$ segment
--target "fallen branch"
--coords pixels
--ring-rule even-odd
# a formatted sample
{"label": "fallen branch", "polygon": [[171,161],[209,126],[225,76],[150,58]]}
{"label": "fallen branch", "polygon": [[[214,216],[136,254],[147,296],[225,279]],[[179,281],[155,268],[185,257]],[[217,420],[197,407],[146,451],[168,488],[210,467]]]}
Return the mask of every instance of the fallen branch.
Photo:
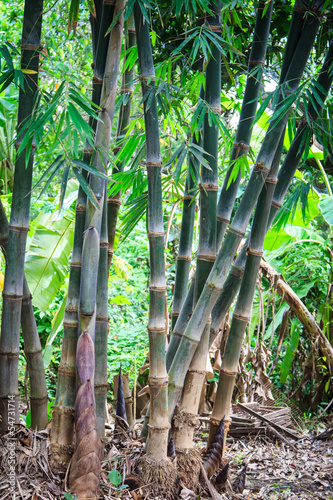
{"label": "fallen branch", "polygon": [[328,368],[329,366],[330,373],[333,373],[333,348],[332,346],[312,315],[297,295],[278,272],[263,259],[261,259],[261,268],[265,277],[274,282],[278,293],[288,304],[295,315],[300,321],[313,340],[318,342],[318,344],[324,356],[326,356],[326,361]]}

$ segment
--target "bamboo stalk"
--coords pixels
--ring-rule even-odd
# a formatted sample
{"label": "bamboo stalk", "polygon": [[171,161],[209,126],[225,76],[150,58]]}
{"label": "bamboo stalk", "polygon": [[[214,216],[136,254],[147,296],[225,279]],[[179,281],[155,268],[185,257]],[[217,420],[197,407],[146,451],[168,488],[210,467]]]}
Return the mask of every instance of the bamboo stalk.
{"label": "bamboo stalk", "polygon": [[[26,356],[30,382],[31,429],[44,429],[48,423],[47,406],[48,399],[41,346],[32,304],[31,296],[28,285],[24,276],[23,289],[23,293],[21,313],[21,320],[22,336],[24,340],[24,351]],[[2,203],[0,199],[0,244],[5,257],[8,240],[8,224],[7,217]]]}
{"label": "bamboo stalk", "polygon": [[[147,108],[147,100],[144,101],[144,113],[146,137],[146,159],[148,183],[148,234],[150,253],[150,299],[148,331],[149,335],[150,365],[149,384],[150,388],[150,403],[149,436],[147,450],[147,456],[156,461],[166,461],[169,425],[168,420],[168,403],[167,394],[168,381],[165,358],[165,313],[164,315],[166,286],[164,262],[164,234],[162,200],[161,171],[161,163],[157,107],[155,95],[153,95],[151,105]],[[134,16],[136,29],[141,82],[143,97],[149,91],[154,92],[155,84],[155,76],[148,22],[144,21],[140,7],[136,1],[134,5]]]}
{"label": "bamboo stalk", "polygon": [[[194,310],[169,371],[169,419],[171,419],[176,404],[178,400],[187,370],[201,336],[210,313],[223,286],[229,268],[233,258],[246,229],[257,198],[270,171],[278,145],[288,119],[289,112],[287,111],[274,126],[270,125],[262,144],[257,161],[253,170],[248,184],[212,270],[206,282],[204,289]],[[286,79],[290,91],[297,89],[301,76],[316,35],[320,22],[318,17],[311,17],[310,21],[308,16],[307,29],[303,32],[300,44],[304,50],[293,57]]]}
{"label": "bamboo stalk", "polygon": [[[5,430],[14,423],[19,423],[18,400],[18,363],[21,313],[23,291],[24,269],[26,238],[29,227],[30,199],[34,152],[34,146],[32,146],[30,155],[26,163],[26,148],[16,157],[11,214],[10,218],[3,300],[0,347],[0,427]],[[20,135],[22,128],[33,115],[38,88],[39,50],[41,35],[43,4],[43,0],[26,1],[24,11],[21,51],[21,69],[29,71],[25,76],[25,88],[20,88],[19,95],[18,124],[18,138],[15,143],[18,148],[22,139]],[[9,402],[12,410],[9,418]]]}
{"label": "bamboo stalk", "polygon": [[[241,178],[240,171],[236,180],[227,188],[230,176],[234,166],[234,161],[239,157],[248,152],[252,131],[252,124],[254,120],[261,84],[261,67],[264,62],[268,39],[273,2],[271,2],[267,11],[263,17],[262,15],[265,5],[264,1],[259,3],[257,11],[255,28],[250,57],[248,65],[248,75],[236,137],[230,160],[232,164],[228,172],[220,194],[217,210],[217,250],[220,248],[230,217]],[[167,368],[169,369],[174,355],[178,347],[183,330],[180,326],[174,325],[173,331],[174,335],[171,339],[167,352]],[[216,317],[217,311],[212,310],[212,318]],[[177,288],[175,285],[175,298]]]}
{"label": "bamboo stalk", "polygon": [[[95,343],[95,355],[99,362],[95,370],[95,392],[97,423],[97,432],[100,438],[103,438],[105,434],[105,408],[108,385],[107,378],[107,342],[109,330],[108,311],[108,277],[114,250],[114,243],[117,221],[121,200],[121,193],[120,191],[107,199],[105,198],[103,214],[101,239],[100,248],[100,258],[98,276],[96,320]],[[134,86],[134,65],[125,71],[123,76],[121,92],[123,96],[123,102],[120,108],[117,133],[117,142],[124,136],[129,123],[133,88]],[[131,15],[127,24],[127,48],[132,48],[135,44],[135,33],[133,16]],[[124,170],[125,162],[121,161],[113,168],[113,173],[119,172]],[[113,152],[117,153],[120,148],[116,147]],[[106,257],[103,255],[106,251]]]}

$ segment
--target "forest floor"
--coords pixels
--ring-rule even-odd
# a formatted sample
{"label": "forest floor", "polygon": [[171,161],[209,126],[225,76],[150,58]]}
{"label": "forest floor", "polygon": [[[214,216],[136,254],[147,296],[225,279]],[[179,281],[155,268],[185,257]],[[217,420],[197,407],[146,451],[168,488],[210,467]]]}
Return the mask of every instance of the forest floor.
{"label": "forest floor", "polygon": [[[313,499],[333,500],[333,433],[326,440],[318,440],[307,431],[299,441],[288,444],[268,435],[245,437],[238,439],[228,438],[223,463],[229,462],[229,481],[225,492],[217,493],[213,488],[209,491],[203,481],[200,492],[194,492],[184,487],[180,480],[179,495],[174,499],[193,500],[214,498],[212,500],[292,499],[302,500]],[[22,423],[13,437],[3,436],[0,440],[0,500],[11,499],[53,500],[65,498],[67,480],[65,473],[56,472],[50,465],[50,428],[40,432],[30,431]],[[108,478],[109,471],[115,468],[120,472],[123,478],[133,473],[133,466],[144,452],[144,446],[139,440],[126,435],[113,438],[112,424],[108,430],[105,447],[106,452],[102,464],[100,499],[125,499],[144,500],[149,498],[149,486],[141,485],[140,489],[130,492],[126,489],[117,491]],[[234,494],[231,486],[245,465],[247,467],[245,488],[242,494]],[[15,485],[14,492],[10,489],[9,466],[10,450],[15,449]],[[205,449],[206,430],[203,425],[198,431],[196,437],[196,445],[200,451]],[[321,425],[329,429],[333,424],[332,420]],[[214,486],[214,476],[210,482]]]}

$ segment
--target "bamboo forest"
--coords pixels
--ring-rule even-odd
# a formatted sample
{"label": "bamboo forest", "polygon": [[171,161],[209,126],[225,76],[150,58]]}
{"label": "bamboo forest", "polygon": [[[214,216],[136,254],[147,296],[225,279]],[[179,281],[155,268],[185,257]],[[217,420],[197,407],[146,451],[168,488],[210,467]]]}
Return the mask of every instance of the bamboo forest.
{"label": "bamboo forest", "polygon": [[170,500],[333,499],[333,2],[329,0],[14,0],[0,3],[0,273],[1,299],[0,370],[0,499],[99,499]]}

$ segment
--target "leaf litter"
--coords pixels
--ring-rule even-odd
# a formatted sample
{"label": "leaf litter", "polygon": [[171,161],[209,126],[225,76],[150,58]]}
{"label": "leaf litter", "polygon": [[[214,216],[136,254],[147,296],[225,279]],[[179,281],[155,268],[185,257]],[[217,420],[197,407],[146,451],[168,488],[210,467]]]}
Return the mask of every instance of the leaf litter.
{"label": "leaf litter", "polygon": [[[210,480],[202,479],[199,493],[183,486],[179,480],[179,496],[174,500],[199,500],[203,499],[224,500],[268,500],[283,500],[333,499],[333,437],[331,432],[325,440],[318,440],[308,432],[297,442],[292,442],[293,448],[268,431],[266,435],[236,438],[228,437],[226,449],[222,462],[218,470]],[[50,444],[50,429],[39,431],[32,431],[21,424],[12,438],[7,435],[0,438],[0,500],[16,498],[21,499],[45,500],[64,499],[68,489],[65,483],[65,471],[61,472],[51,469]],[[145,454],[144,445],[138,438],[138,429],[131,434],[122,431],[114,436],[114,423],[107,425],[104,456],[101,467],[100,499],[147,500],[152,498],[149,492],[149,485],[144,485],[140,477],[139,460]],[[15,443],[15,496],[10,490],[9,475],[9,439]],[[215,485],[216,477],[226,465],[230,464],[224,491],[217,492]],[[200,453],[204,453],[207,434],[205,423],[197,431],[195,441]],[[109,472],[116,469],[121,474],[122,484],[117,488],[110,482]],[[236,493],[243,472],[245,479],[245,487],[242,493]],[[131,491],[125,487],[127,478]]]}

